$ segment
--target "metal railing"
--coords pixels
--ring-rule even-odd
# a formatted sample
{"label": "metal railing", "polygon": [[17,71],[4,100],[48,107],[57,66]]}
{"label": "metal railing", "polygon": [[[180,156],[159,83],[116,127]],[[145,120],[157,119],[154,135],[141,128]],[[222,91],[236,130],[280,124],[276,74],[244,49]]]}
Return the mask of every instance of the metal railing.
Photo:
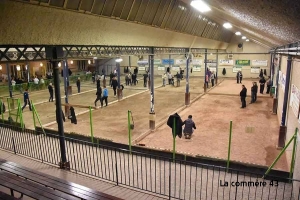
{"label": "metal railing", "polygon": [[[182,199],[284,199],[295,200],[300,198],[300,182],[296,180],[272,176],[268,176],[264,179],[261,178],[263,174],[254,173],[231,169],[227,171],[225,167],[209,165],[186,161],[174,160],[170,158],[132,151],[131,153],[126,149],[121,149],[99,144],[99,140],[93,143],[65,137],[67,159],[70,163],[70,167],[72,171],[93,176],[113,182],[119,185],[124,185],[162,195],[169,198]],[[60,161],[60,156],[59,135],[45,134],[36,131],[12,127],[8,125],[0,124],[0,148],[10,151],[14,153],[37,159],[43,162],[58,165]]]}

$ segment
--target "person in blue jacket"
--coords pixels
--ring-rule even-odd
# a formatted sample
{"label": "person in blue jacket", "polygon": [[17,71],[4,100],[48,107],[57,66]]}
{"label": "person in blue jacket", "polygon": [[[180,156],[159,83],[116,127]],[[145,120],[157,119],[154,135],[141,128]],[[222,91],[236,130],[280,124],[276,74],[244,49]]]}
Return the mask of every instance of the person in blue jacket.
{"label": "person in blue jacket", "polygon": [[24,94],[24,104],[22,108],[22,112],[28,103],[29,106],[29,110],[32,111],[31,105],[29,97],[28,88],[27,88],[24,93],[23,96]]}
{"label": "person in blue jacket", "polygon": [[103,85],[104,90],[103,88],[103,95],[101,99],[101,107],[103,107],[103,101],[105,100],[106,107],[108,104],[108,90],[105,85],[104,87]]}

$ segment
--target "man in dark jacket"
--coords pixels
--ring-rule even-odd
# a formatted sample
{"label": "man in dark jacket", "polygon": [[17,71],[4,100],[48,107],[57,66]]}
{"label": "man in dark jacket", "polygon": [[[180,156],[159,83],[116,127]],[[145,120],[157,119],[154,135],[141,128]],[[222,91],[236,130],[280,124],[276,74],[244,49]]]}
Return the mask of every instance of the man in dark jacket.
{"label": "man in dark jacket", "polygon": [[74,107],[71,106],[70,109],[71,119],[71,123],[77,124],[77,120]]}
{"label": "man in dark jacket", "polygon": [[243,76],[241,71],[238,71],[236,76],[237,82],[238,83],[242,83],[242,80]]}
{"label": "man in dark jacket", "polygon": [[[181,117],[176,113],[174,114],[169,116],[167,123],[167,124],[171,129],[172,127],[172,133],[173,137],[176,137],[177,134],[180,139],[182,136],[182,125],[183,123]],[[175,125],[174,123],[175,121]],[[175,131],[175,135],[174,134]],[[174,129],[175,127],[175,130]]]}
{"label": "man in dark jacket", "polygon": [[51,82],[48,86],[48,90],[50,95],[49,99],[49,103],[50,101],[53,102],[53,87]]}
{"label": "man in dark jacket", "polygon": [[247,90],[245,86],[243,85],[242,84],[242,89],[240,93],[241,100],[242,104],[242,107],[240,108],[245,108],[246,106],[246,102]]}
{"label": "man in dark jacket", "polygon": [[189,115],[187,121],[186,119],[183,123],[183,125],[185,125],[183,132],[185,137],[185,139],[190,139],[193,132],[196,127],[194,121],[192,119],[192,115]]}
{"label": "man in dark jacket", "polygon": [[265,87],[265,85],[266,81],[264,77],[262,76],[259,81],[260,85],[260,92],[262,95]]}
{"label": "man in dark jacket", "polygon": [[144,80],[144,87],[147,87],[147,83],[148,73],[147,72],[143,74]]}
{"label": "man in dark jacket", "polygon": [[96,94],[97,96],[95,102],[94,103],[96,108],[96,105],[97,101],[101,101],[102,89],[103,88],[99,87],[98,86]]}
{"label": "man in dark jacket", "polygon": [[256,83],[257,82],[253,82],[253,86],[251,88],[251,100],[250,104],[254,103],[255,102],[256,102],[257,97],[258,87]]}
{"label": "man in dark jacket", "polygon": [[114,96],[115,98],[116,96],[116,91],[118,84],[118,82],[115,76],[112,80],[111,85],[112,88],[113,86]]}
{"label": "man in dark jacket", "polygon": [[80,86],[81,86],[80,82],[80,78],[79,76],[76,82],[76,84],[78,91],[79,94],[80,92]]}
{"label": "man in dark jacket", "polygon": [[96,88],[99,88],[100,86],[100,78],[97,77],[96,86]]}

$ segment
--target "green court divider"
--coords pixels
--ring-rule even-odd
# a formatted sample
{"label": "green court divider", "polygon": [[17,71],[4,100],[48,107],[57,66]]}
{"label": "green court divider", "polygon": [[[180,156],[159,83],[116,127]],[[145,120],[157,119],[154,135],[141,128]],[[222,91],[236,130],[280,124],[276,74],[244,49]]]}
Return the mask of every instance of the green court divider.
{"label": "green court divider", "polygon": [[232,133],[232,121],[230,121],[230,126],[229,137],[228,152],[227,163],[227,167],[226,168],[228,173],[228,170],[230,162],[231,147]]}
{"label": "green court divider", "polygon": [[175,162],[176,150],[176,120],[174,116],[173,125],[173,162]]}
{"label": "green court divider", "polygon": [[91,138],[92,144],[94,141],[93,128],[92,113],[92,108],[93,107],[89,106],[89,110],[90,120],[90,124]]}
{"label": "green court divider", "polygon": [[[18,124],[18,119],[20,124],[20,125],[23,130],[24,128],[24,123],[23,119],[22,110],[21,106],[20,99],[11,98],[7,98],[8,108],[9,118],[13,119],[12,118],[13,116],[17,118],[15,120]],[[17,108],[14,107],[17,106]]]}
{"label": "green court divider", "polygon": [[44,134],[46,135],[45,131],[43,127],[38,114],[34,105],[32,101],[31,100],[31,104],[33,115],[34,127],[36,131],[36,124],[35,117],[36,117]]}
{"label": "green court divider", "polygon": [[2,123],[4,123],[4,118],[3,105],[1,104],[4,104],[3,100],[1,98],[0,103],[0,109],[1,113]]}

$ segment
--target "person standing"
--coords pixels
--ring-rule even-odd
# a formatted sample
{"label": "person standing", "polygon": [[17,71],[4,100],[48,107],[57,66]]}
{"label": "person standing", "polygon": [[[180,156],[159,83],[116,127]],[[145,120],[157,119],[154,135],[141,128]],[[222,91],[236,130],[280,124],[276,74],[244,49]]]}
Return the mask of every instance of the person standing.
{"label": "person standing", "polygon": [[29,106],[29,110],[32,111],[31,105],[29,97],[28,88],[26,88],[24,94],[23,93],[24,99],[24,105],[23,105],[22,110],[22,112],[28,103]]}
{"label": "person standing", "polygon": [[97,88],[96,97],[97,95],[95,102],[94,103],[96,108],[96,106],[97,101],[99,101],[101,102],[102,89],[103,88],[99,87]]}
{"label": "person standing", "polygon": [[101,78],[97,77],[96,86],[96,88],[99,88],[100,86],[100,79]]}
{"label": "person standing", "polygon": [[177,72],[176,76],[175,74],[177,82],[177,83],[176,87],[180,87],[180,85],[181,75]]}
{"label": "person standing", "polygon": [[257,98],[257,94],[258,88],[256,82],[253,82],[253,86],[251,88],[251,100],[250,104],[255,103]]}
{"label": "person standing", "polygon": [[242,89],[240,93],[241,103],[242,101],[242,107],[240,108],[245,108],[246,106],[246,102],[247,90],[245,86],[243,85],[242,84]]}
{"label": "person standing", "polygon": [[136,78],[137,80],[137,76],[134,72],[132,75],[132,81],[135,86],[137,81]]}
{"label": "person standing", "polygon": [[53,90],[54,92],[53,87],[51,82],[48,86],[48,90],[50,95],[49,99],[49,103],[50,101],[53,102]]}
{"label": "person standing", "polygon": [[147,83],[148,73],[146,71],[143,75],[144,79],[144,87],[147,87]]}
{"label": "person standing", "polygon": [[134,74],[137,75],[138,71],[138,70],[137,66],[134,70]]}
{"label": "person standing", "polygon": [[103,93],[103,95],[100,102],[101,102],[101,107],[103,107],[103,101],[105,100],[106,107],[108,104],[108,88],[107,90],[106,86],[104,86]]}
{"label": "person standing", "polygon": [[172,74],[169,72],[167,72],[168,80],[168,84],[171,85],[172,83]]}
{"label": "person standing", "polygon": [[264,77],[262,76],[259,81],[260,85],[260,93],[263,94],[264,89],[266,81]]}
{"label": "person standing", "polygon": [[162,76],[163,86],[164,88],[166,84],[166,74],[165,72]]}
{"label": "person standing", "polygon": [[272,81],[269,75],[268,79],[269,78],[267,82],[267,89],[266,94],[269,94],[270,93],[270,89],[272,85]]}
{"label": "person standing", "polygon": [[114,95],[115,98],[116,96],[116,91],[118,84],[118,82],[115,76],[112,80],[111,87],[113,87]]}
{"label": "person standing", "polygon": [[78,93],[80,93],[80,89],[81,83],[80,82],[80,78],[79,76],[76,82],[77,87],[78,91]]}
{"label": "person standing", "polygon": [[214,71],[212,71],[210,79],[211,79],[211,82],[213,88],[214,86],[215,76]]}
{"label": "person standing", "polygon": [[242,73],[241,71],[238,71],[236,76],[237,82],[237,84],[242,83],[242,76],[243,78]]}
{"label": "person standing", "polygon": [[187,121],[186,119],[183,123],[183,125],[185,125],[184,129],[183,130],[183,134],[184,132],[185,139],[191,139],[191,135],[193,134],[194,129],[196,129],[196,127],[194,121],[192,119],[192,115],[189,115]]}

